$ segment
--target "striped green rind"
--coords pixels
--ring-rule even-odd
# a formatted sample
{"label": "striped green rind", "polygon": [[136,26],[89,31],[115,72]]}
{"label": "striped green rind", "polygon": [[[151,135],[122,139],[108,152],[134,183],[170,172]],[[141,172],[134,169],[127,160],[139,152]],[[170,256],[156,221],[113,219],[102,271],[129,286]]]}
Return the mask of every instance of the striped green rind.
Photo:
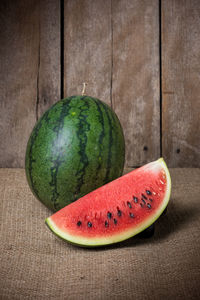
{"label": "striped green rind", "polygon": [[123,132],[119,121],[116,115],[109,106],[97,99],[87,96],[73,96],[59,101],[46,111],[34,128],[29,139],[27,146],[25,164],[27,178],[29,185],[35,196],[49,208],[56,211],[102,185],[113,180],[121,175],[124,167],[125,147]]}

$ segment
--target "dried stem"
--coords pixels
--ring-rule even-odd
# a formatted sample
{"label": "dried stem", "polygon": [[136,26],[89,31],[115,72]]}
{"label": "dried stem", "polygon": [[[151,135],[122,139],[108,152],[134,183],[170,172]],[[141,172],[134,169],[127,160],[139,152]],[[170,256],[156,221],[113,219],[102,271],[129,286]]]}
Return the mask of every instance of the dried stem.
{"label": "dried stem", "polygon": [[82,96],[86,95],[85,92],[87,83],[83,82]]}

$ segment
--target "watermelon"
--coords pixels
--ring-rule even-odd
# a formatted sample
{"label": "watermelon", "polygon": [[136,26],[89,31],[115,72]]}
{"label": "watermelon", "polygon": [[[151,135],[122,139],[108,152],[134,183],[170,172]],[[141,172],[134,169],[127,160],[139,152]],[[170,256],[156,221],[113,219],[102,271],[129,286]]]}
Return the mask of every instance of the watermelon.
{"label": "watermelon", "polygon": [[164,160],[161,158],[156,161],[147,164],[99,188],[62,209],[46,219],[46,224],[54,233],[68,242],[82,246],[99,246],[111,244],[119,242],[129,238],[139,233],[148,228],[155,222],[165,209],[169,201],[171,190],[171,181],[169,172]]}
{"label": "watermelon", "polygon": [[110,107],[98,99],[87,96],[72,96],[56,102],[50,109],[48,109],[36,124],[30,136],[27,146],[26,153],[25,166],[27,179],[30,187],[35,196],[45,205],[54,211],[56,211],[60,209],[101,186],[121,176],[123,171],[125,155],[125,145],[123,132],[118,117]]}

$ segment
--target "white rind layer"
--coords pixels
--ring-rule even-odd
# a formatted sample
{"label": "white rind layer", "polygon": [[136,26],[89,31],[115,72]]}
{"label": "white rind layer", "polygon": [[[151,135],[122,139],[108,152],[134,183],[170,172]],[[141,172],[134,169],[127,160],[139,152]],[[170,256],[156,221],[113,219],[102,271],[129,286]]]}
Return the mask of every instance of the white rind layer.
{"label": "white rind layer", "polygon": [[125,231],[123,233],[117,234],[110,236],[104,237],[88,238],[81,236],[76,236],[72,235],[66,231],[63,231],[59,229],[56,225],[51,219],[51,217],[47,218],[45,221],[48,226],[53,232],[54,233],[61,238],[69,242],[80,246],[89,247],[94,247],[106,245],[116,243],[127,239],[141,232],[147,228],[155,222],[159,217],[165,209],[169,201],[171,193],[171,179],[170,174],[165,162],[164,162],[163,158],[161,158],[157,160],[146,165],[147,167],[151,165],[155,165],[155,169],[161,166],[164,171],[165,171],[166,177],[167,186],[166,189],[166,193],[162,203],[162,206],[156,212],[153,218],[152,217],[142,222],[142,225],[137,227],[138,228],[132,228]]}

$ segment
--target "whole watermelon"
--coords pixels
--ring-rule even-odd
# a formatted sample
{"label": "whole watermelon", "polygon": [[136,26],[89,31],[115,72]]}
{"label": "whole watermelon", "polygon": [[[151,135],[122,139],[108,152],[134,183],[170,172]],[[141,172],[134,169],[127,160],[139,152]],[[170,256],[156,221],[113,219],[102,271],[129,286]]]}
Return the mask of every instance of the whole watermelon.
{"label": "whole watermelon", "polygon": [[30,187],[35,196],[44,204],[49,208],[55,211],[60,209],[93,190],[113,180],[122,175],[125,157],[125,147],[123,131],[119,121],[113,110],[107,105],[98,99],[87,96],[72,96],[57,102],[49,109],[44,114],[36,124],[30,136],[27,146],[26,153],[25,166],[27,179]]}

